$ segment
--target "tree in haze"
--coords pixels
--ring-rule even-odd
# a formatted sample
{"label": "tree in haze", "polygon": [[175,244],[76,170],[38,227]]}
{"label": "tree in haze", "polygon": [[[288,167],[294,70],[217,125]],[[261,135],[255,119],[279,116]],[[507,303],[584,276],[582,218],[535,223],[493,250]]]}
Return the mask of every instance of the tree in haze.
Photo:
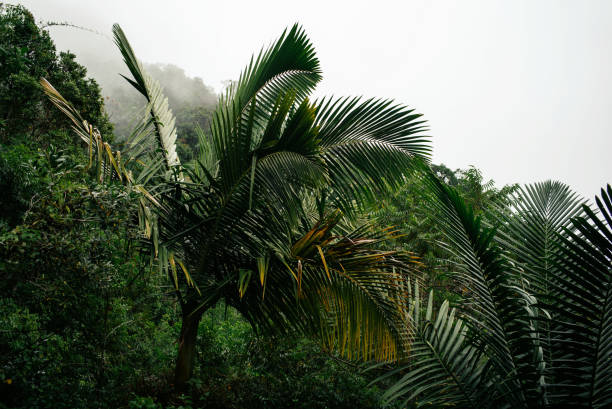
{"label": "tree in haze", "polygon": [[[52,107],[44,95],[39,79],[44,77],[57,84],[62,94],[69,98],[87,120],[97,124],[101,133],[108,137],[112,135],[112,127],[104,111],[100,89],[95,81],[86,77],[86,69],[76,62],[74,54],[64,52],[57,54],[54,44],[47,31],[39,29],[31,13],[21,6],[17,6],[0,4],[0,86],[0,141],[7,143],[10,139],[37,138],[52,131],[57,134],[70,129],[70,124],[64,116]],[[46,141],[51,140],[47,134]]]}
{"label": "tree in haze", "polygon": [[[171,278],[183,314],[175,378],[176,385],[183,385],[191,376],[198,325],[203,312],[221,300],[237,309],[259,333],[297,332],[318,335],[329,348],[339,348],[346,356],[390,360],[403,353],[404,315],[400,294],[412,260],[407,254],[382,250],[379,243],[394,237],[394,232],[369,226],[353,226],[350,216],[399,185],[416,158],[427,159],[430,149],[419,114],[388,100],[352,98],[329,98],[311,102],[309,96],[321,78],[318,58],[303,30],[297,25],[286,31],[273,45],[259,53],[221,98],[212,119],[209,135],[200,132],[199,151],[193,166],[182,165],[176,150],[174,120],[159,86],[139,63],[121,29],[114,26],[115,40],[133,77],[128,80],[148,101],[146,118],[120,155],[108,149],[100,171],[121,179],[142,193],[140,222],[162,270]],[[50,98],[72,117],[83,140],[102,143],[98,137],[92,137],[74,109],[47,83]]]}
{"label": "tree in haze", "polygon": [[168,310],[158,289],[159,280],[149,275],[141,281],[146,265],[129,246],[129,238],[138,233],[131,221],[136,209],[134,195],[121,186],[98,183],[88,166],[88,151],[75,143],[70,121],[50,103],[42,91],[38,76],[47,75],[62,83],[59,89],[72,97],[87,119],[99,121],[106,142],[112,137],[111,128],[105,117],[99,89],[94,81],[86,78],[84,68],[76,63],[73,54],[58,54],[47,32],[36,27],[30,13],[21,6],[0,5],[0,237],[0,408],[69,408],[118,407],[126,402],[127,389],[133,386],[142,372],[161,373],[173,357],[172,332],[161,317]]}
{"label": "tree in haze", "polygon": [[41,178],[30,175],[43,172],[45,165],[37,163],[39,159],[38,150],[46,154],[49,161],[56,152],[58,157],[63,156],[57,150],[83,151],[81,147],[75,147],[70,121],[48,101],[39,82],[40,77],[45,77],[57,83],[60,91],[70,99],[86,119],[98,124],[100,132],[107,138],[112,138],[112,127],[105,113],[99,87],[95,81],[86,77],[86,69],[77,63],[72,53],[56,53],[56,48],[47,31],[39,29],[31,13],[21,6],[0,4],[0,187],[3,193],[0,197],[0,224],[11,226],[18,224],[27,208]]}

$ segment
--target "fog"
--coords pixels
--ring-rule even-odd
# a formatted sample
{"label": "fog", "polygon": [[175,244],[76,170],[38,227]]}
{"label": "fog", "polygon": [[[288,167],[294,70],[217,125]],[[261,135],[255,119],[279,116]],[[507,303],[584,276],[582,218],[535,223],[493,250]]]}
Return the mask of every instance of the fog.
{"label": "fog", "polygon": [[[415,108],[428,120],[434,148],[434,161],[455,168],[474,165],[499,184],[532,182],[548,179],[562,180],[587,197],[592,197],[604,184],[612,181],[612,164],[606,157],[612,150],[612,120],[609,113],[612,106],[612,49],[607,43],[612,36],[612,2],[551,0],[527,1],[447,1],[307,2],[267,1],[248,2],[164,1],[118,1],[90,2],[71,0],[21,1],[41,21],[65,21],[109,35],[113,22],[120,22],[140,59],[150,63],[171,63],[219,92],[226,80],[235,79],[252,54],[276,38],[285,27],[297,21],[302,23],[314,44],[322,64],[324,79],[316,94],[357,95],[389,97]],[[118,78],[119,56],[108,37],[72,28],[55,26],[48,28],[60,49],[71,49],[106,89]],[[191,87],[177,84],[188,94]]]}

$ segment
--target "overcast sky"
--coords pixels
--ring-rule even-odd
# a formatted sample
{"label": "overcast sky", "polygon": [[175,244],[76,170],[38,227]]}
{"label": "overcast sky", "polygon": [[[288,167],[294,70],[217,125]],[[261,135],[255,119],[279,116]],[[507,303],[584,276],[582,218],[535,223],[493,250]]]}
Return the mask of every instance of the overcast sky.
{"label": "overcast sky", "polygon": [[[137,1],[34,0],[18,2],[29,8],[38,20],[65,21],[109,34],[112,23],[120,23],[141,61],[174,63],[218,90],[224,80],[235,79],[253,53],[279,36],[285,26],[301,22],[316,47],[325,77],[316,94],[355,95],[390,97],[421,112],[429,123],[434,149],[434,161],[455,168],[474,165],[499,184],[524,183],[553,179],[563,181],[590,198],[612,179],[612,51],[612,0],[577,0],[480,0],[329,1],[216,1],[159,0]],[[65,27],[51,27],[59,49],[93,53],[109,53],[113,45],[104,37]]]}

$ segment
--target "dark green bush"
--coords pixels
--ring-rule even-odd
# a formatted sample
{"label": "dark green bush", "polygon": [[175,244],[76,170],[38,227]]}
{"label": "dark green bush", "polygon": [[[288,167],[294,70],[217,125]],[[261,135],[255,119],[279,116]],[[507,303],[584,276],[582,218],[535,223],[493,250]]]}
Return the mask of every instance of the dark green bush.
{"label": "dark green bush", "polygon": [[256,336],[247,322],[232,308],[225,308],[222,304],[206,313],[200,325],[199,347],[197,371],[190,383],[189,394],[172,398],[165,402],[167,407],[246,408],[252,409],[265,408],[374,408],[379,406],[379,389],[367,385],[374,377],[361,374],[360,366],[325,353],[316,342],[302,338],[264,338]]}
{"label": "dark green bush", "polygon": [[12,153],[2,159],[10,170],[11,162],[24,164],[23,177],[28,184],[18,184],[2,198],[9,203],[27,204],[27,211],[22,207],[10,222],[19,221],[13,229],[7,222],[0,231],[0,300],[0,378],[4,394],[0,394],[0,402],[9,407],[36,408],[112,407],[126,402],[134,390],[146,390],[166,384],[165,375],[171,365],[177,329],[173,325],[173,312],[164,297],[166,279],[150,272],[149,263],[132,248],[136,234],[131,230],[134,198],[120,186],[94,184],[78,162],[79,158],[53,148],[43,153],[16,146],[7,150]]}

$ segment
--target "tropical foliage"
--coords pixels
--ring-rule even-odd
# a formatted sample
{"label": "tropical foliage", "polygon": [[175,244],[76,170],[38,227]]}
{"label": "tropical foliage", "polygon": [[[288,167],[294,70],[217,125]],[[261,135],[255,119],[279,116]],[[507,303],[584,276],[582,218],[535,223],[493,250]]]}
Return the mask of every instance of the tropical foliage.
{"label": "tropical foliage", "polygon": [[0,57],[2,61],[0,68],[0,132],[0,141],[6,143],[19,137],[30,140],[35,139],[42,143],[58,143],[69,144],[73,141],[61,140],[61,131],[69,129],[69,121],[48,102],[39,83],[39,78],[44,77],[57,84],[58,88],[73,104],[86,119],[96,124],[101,133],[107,137],[112,136],[112,127],[103,110],[103,103],[98,85],[94,80],[87,78],[85,69],[76,62],[74,54],[63,52],[57,53],[48,32],[38,28],[32,15],[24,7],[0,4]]}
{"label": "tropical foliage", "polygon": [[[402,234],[392,241],[386,243],[390,249],[400,249],[411,252],[418,257],[420,263],[419,270],[421,274],[424,287],[436,289],[434,296],[438,304],[445,299],[454,300],[461,296],[466,287],[452,279],[455,261],[453,253],[449,251],[445,243],[445,233],[443,225],[438,221],[442,216],[437,208],[431,206],[430,190],[426,180],[418,176],[420,172],[414,172],[391,197],[379,199],[368,214],[380,225],[395,226]],[[460,197],[488,224],[494,224],[499,217],[500,212],[507,212],[513,201],[512,193],[518,189],[518,185],[510,185],[497,189],[492,180],[485,182],[481,172],[473,167],[466,170],[457,169],[453,171],[443,165],[432,165],[431,169],[439,179],[456,190]]]}
{"label": "tropical foliage", "polygon": [[0,5],[0,222],[0,408],[193,408],[282,408],[461,407],[465,408],[564,407],[606,408],[612,405],[611,275],[612,271],[612,189],[609,185],[591,205],[558,181],[497,187],[477,169],[455,170],[429,163],[430,145],[421,116],[400,104],[381,99],[310,97],[323,75],[314,48],[298,24],[252,58],[236,82],[232,80],[213,108],[211,91],[198,79],[188,79],[180,69],[139,62],[120,26],[113,26],[114,39],[128,69],[124,83],[133,93],[109,99],[114,114],[115,136],[97,84],[70,53],[57,53],[48,32],[21,6]]}
{"label": "tropical foliage", "polygon": [[[456,276],[471,292],[450,312],[446,301],[434,315],[431,295],[424,319],[415,314],[411,317],[416,328],[413,351],[406,373],[386,394],[388,400],[403,398],[421,405],[430,404],[464,407],[608,407],[612,401],[610,384],[612,375],[610,301],[612,238],[612,190],[609,185],[596,200],[599,216],[565,186],[554,181],[528,186],[515,196],[516,211],[500,222],[499,230],[485,227],[453,189],[431,178],[431,185],[436,197],[436,205],[445,215],[439,221],[444,224],[450,249],[460,261]],[[418,292],[413,302],[415,312],[421,307]]]}
{"label": "tropical foliage", "polygon": [[[114,27],[115,40],[133,77],[126,79],[146,98],[146,119],[135,131],[125,151],[113,153],[106,142],[48,82],[42,82],[51,100],[73,120],[77,132],[93,151],[103,152],[98,161],[100,181],[107,172],[143,192],[141,221],[160,266],[173,280],[183,315],[175,382],[182,384],[191,376],[197,327],[202,313],[221,299],[238,309],[259,332],[297,331],[308,334],[319,334],[329,348],[339,347],[347,356],[393,360],[403,352],[401,283],[410,266],[411,256],[376,249],[377,244],[394,236],[392,231],[340,223],[343,214],[352,214],[402,181],[414,159],[426,157],[429,150],[419,115],[390,101],[353,98],[329,99],[311,103],[307,97],[321,77],[313,47],[298,25],[285,32],[270,48],[261,51],[221,99],[212,119],[210,138],[201,133],[199,154],[193,167],[182,166],[176,151],[176,134],[173,117],[158,82],[145,72],[119,26]],[[258,275],[261,289],[249,284]]]}
{"label": "tropical foliage", "polygon": [[[197,150],[199,129],[208,132],[212,113],[216,105],[218,97],[211,88],[205,85],[200,78],[191,78],[181,68],[171,64],[153,64],[143,63],[144,68],[151,76],[159,82],[176,118],[177,140],[177,151],[183,161],[189,162],[193,159],[193,155]],[[113,60],[103,64],[98,60],[93,60],[87,66],[91,67],[102,66],[103,70],[99,69],[90,73],[99,83],[105,98],[105,108],[114,127],[115,141],[118,145],[127,139],[135,126],[142,118],[143,103],[141,94],[116,73],[126,71],[121,60]]]}

